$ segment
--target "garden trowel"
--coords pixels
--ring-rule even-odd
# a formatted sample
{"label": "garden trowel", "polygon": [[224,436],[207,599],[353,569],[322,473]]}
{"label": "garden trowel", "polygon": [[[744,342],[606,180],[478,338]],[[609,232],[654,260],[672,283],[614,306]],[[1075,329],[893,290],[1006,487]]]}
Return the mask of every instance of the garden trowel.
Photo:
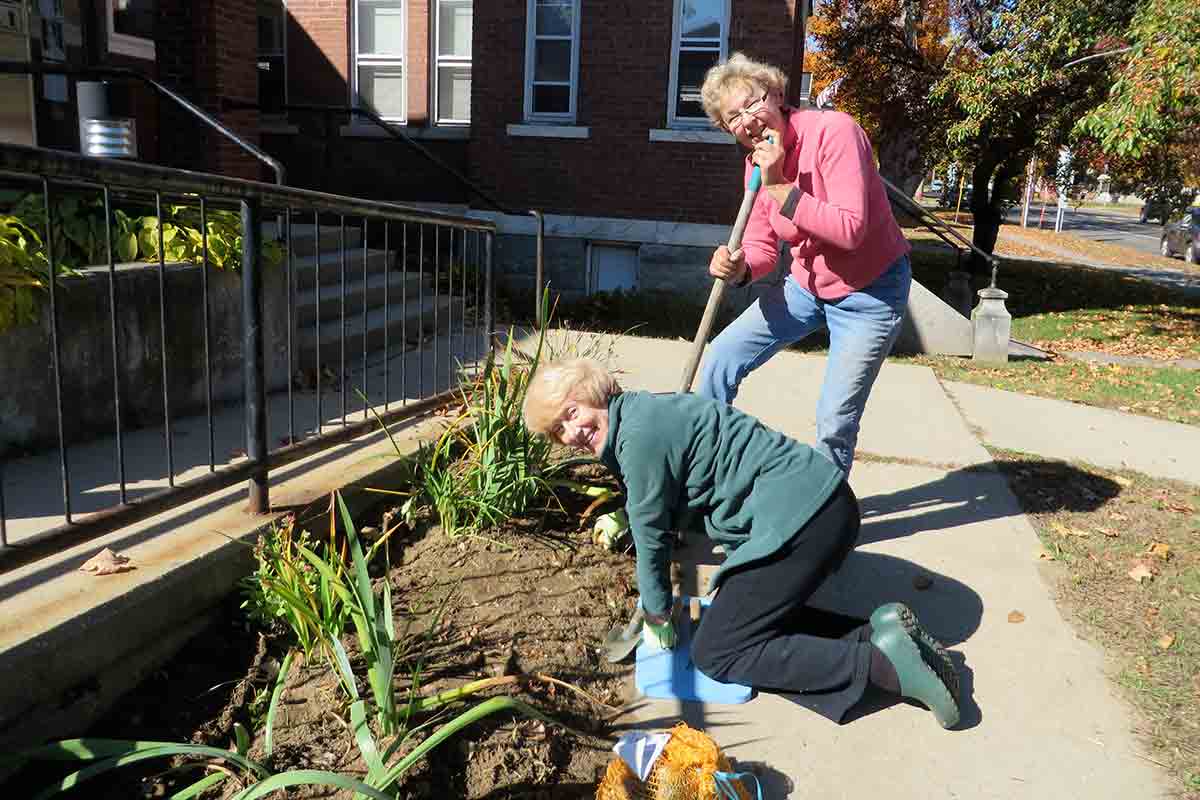
{"label": "garden trowel", "polygon": [[641,641],[644,624],[644,612],[639,604],[630,621],[624,626],[616,626],[606,635],[602,646],[606,660],[613,664],[622,661],[630,655]]}

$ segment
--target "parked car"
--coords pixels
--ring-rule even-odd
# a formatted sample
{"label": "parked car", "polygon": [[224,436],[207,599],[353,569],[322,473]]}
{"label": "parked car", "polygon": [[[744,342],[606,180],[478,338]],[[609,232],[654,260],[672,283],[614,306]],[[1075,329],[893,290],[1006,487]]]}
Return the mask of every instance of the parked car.
{"label": "parked car", "polygon": [[1182,256],[1185,261],[1191,264],[1200,263],[1200,207],[1193,207],[1185,210],[1165,226],[1160,245],[1160,252],[1165,257]]}

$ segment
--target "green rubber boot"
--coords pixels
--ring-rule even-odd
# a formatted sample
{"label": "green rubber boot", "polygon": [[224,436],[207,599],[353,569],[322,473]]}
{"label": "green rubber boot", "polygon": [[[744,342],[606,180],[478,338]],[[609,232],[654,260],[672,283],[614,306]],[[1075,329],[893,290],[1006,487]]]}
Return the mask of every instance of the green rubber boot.
{"label": "green rubber boot", "polygon": [[[951,728],[959,722],[958,687],[957,675],[949,658],[938,657],[937,650],[941,645],[924,631],[924,635],[936,646],[923,646],[920,642],[922,636],[914,631],[923,629],[910,610],[899,604],[888,604],[899,608],[882,607],[871,618],[872,630],[871,643],[883,653],[897,673],[902,696],[920,702],[930,710],[943,728]],[[905,618],[912,619],[909,627],[904,624]]]}
{"label": "green rubber boot", "polygon": [[870,624],[873,630],[894,626],[902,628],[917,644],[921,651],[922,658],[935,672],[949,691],[957,704],[961,702],[959,675],[944,645],[939,641],[921,624],[912,610],[903,603],[893,602],[880,607],[871,615]]}

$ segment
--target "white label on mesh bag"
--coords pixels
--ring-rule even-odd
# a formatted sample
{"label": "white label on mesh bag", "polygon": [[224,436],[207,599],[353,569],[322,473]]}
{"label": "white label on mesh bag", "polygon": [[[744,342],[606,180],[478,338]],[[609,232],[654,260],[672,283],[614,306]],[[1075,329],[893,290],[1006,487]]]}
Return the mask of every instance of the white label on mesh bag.
{"label": "white label on mesh bag", "polygon": [[654,765],[671,737],[671,733],[657,733],[629,732],[621,736],[613,748],[614,753],[620,756],[641,781],[645,782]]}

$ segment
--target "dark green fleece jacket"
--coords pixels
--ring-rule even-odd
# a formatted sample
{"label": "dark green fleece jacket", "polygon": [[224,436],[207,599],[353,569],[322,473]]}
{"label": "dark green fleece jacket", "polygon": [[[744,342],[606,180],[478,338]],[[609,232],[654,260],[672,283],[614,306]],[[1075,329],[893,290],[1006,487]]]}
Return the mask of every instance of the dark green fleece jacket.
{"label": "dark green fleece jacket", "polygon": [[844,477],[839,468],[812,448],[773,430],[731,406],[689,394],[654,395],[646,392],[625,392],[609,402],[609,429],[601,459],[622,481],[626,490],[626,507],[637,552],[637,576],[644,609],[651,614],[666,615],[672,603],[669,570],[674,530],[689,529],[701,518],[708,537],[733,551],[714,577],[711,588],[717,588],[730,569],[771,556],[793,538],[840,485]]}

